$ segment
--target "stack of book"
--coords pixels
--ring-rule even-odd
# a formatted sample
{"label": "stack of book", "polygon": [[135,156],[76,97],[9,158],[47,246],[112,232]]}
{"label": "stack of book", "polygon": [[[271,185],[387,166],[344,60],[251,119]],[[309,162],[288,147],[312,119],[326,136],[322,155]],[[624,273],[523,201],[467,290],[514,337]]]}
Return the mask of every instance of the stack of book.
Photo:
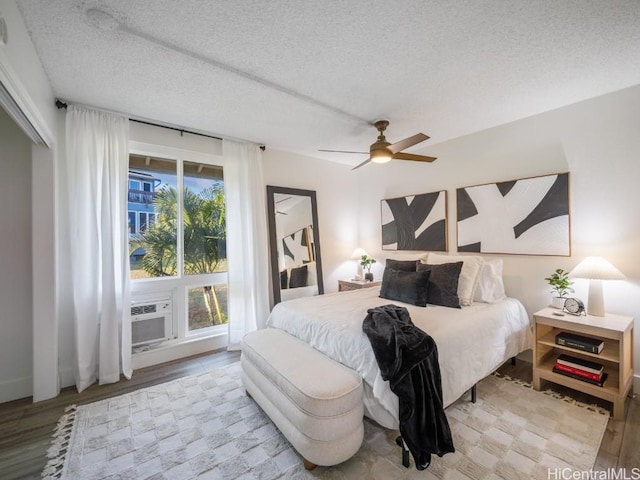
{"label": "stack of book", "polygon": [[555,366],[553,368],[553,372],[579,380],[599,386],[603,386],[608,374],[604,372],[604,366],[598,363],[562,354],[557,358]]}
{"label": "stack of book", "polygon": [[555,340],[556,344],[588,352],[597,354],[601,353],[604,347],[604,341],[567,332],[561,332],[556,335]]}

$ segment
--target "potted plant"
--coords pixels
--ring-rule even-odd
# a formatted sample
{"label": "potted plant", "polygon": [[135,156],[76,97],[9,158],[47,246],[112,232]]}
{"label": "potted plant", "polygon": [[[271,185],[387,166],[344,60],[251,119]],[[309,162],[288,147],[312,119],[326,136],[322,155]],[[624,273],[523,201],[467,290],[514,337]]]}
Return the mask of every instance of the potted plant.
{"label": "potted plant", "polygon": [[552,306],[556,308],[562,308],[566,299],[566,294],[575,292],[571,286],[573,282],[568,279],[569,272],[565,271],[562,269],[556,269],[553,274],[545,278],[545,279],[552,288],[552,293],[557,295],[552,298]]}
{"label": "potted plant", "polygon": [[371,258],[366,255],[362,255],[360,260],[360,264],[363,268],[367,270],[367,272],[365,275],[365,280],[369,281],[373,281],[373,275],[371,272],[371,267],[376,261],[375,259]]}

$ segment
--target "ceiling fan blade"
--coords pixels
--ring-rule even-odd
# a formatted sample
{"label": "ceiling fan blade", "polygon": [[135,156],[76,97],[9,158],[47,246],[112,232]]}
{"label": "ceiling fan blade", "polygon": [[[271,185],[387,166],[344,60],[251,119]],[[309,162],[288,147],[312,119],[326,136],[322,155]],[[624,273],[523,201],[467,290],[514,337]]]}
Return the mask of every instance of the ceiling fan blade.
{"label": "ceiling fan blade", "polygon": [[365,154],[369,155],[370,152],[361,152],[351,151],[331,150],[319,149],[318,151],[322,152],[339,153],[358,154]]}
{"label": "ceiling fan blade", "polygon": [[436,160],[436,157],[432,157],[414,154],[408,153],[404,153],[400,152],[393,155],[393,159],[406,160],[424,162],[432,162]]}
{"label": "ceiling fan blade", "polygon": [[353,170],[357,169],[371,162],[371,158],[368,158],[367,160],[358,165],[351,170]]}
{"label": "ceiling fan blade", "polygon": [[430,137],[422,133],[417,134],[400,141],[390,145],[387,148],[394,154],[419,143],[426,140],[430,138]]}

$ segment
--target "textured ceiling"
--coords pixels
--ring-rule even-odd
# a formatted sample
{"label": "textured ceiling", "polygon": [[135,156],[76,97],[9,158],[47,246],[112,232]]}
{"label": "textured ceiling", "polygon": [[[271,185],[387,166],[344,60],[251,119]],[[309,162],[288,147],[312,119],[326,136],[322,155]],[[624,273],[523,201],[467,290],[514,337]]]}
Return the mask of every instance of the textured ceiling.
{"label": "textured ceiling", "polygon": [[[445,1],[421,0],[287,0],[17,0],[20,9],[56,95],[63,99],[152,120],[336,161],[358,164],[363,156],[320,153],[317,149],[366,150],[377,134],[369,124],[380,118],[390,119],[387,139],[393,142],[421,131],[433,137],[412,151],[450,139],[640,83],[640,1],[545,0],[465,0]],[[428,150],[437,155],[437,147]]]}

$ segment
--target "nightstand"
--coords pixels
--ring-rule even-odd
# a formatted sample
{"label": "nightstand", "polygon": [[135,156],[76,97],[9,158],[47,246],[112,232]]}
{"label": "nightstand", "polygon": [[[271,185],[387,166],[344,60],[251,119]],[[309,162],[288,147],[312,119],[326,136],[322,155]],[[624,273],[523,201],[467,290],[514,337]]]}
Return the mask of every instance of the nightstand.
{"label": "nightstand", "polygon": [[[633,381],[633,317],[609,314],[602,317],[589,315],[585,316],[574,316],[555,308],[546,308],[534,313],[533,380],[533,389],[540,390],[541,380],[547,380],[608,401],[613,402],[613,417],[620,420],[624,418],[625,399],[631,390]],[[565,376],[552,371],[559,354],[565,354],[602,364],[608,377],[602,387]],[[597,354],[555,344],[555,336],[560,332],[567,332],[603,340],[604,347],[601,353]]]}
{"label": "nightstand", "polygon": [[380,281],[376,281],[352,280],[339,280],[339,291],[347,291],[373,287],[382,285]]}

